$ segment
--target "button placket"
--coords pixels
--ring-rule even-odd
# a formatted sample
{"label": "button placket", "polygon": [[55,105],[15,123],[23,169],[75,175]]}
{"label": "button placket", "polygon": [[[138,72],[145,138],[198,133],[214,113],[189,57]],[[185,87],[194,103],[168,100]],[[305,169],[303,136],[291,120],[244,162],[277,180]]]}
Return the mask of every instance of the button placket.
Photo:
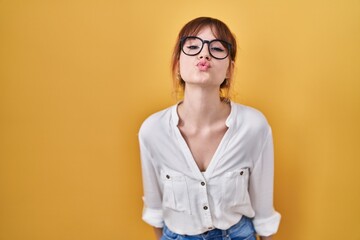
{"label": "button placket", "polygon": [[201,207],[202,215],[205,226],[207,226],[208,229],[211,230],[213,225],[210,211],[209,210],[209,202],[207,192],[207,184],[205,180],[203,180],[198,183],[200,183],[199,190],[201,194],[202,198],[203,201],[199,207]]}

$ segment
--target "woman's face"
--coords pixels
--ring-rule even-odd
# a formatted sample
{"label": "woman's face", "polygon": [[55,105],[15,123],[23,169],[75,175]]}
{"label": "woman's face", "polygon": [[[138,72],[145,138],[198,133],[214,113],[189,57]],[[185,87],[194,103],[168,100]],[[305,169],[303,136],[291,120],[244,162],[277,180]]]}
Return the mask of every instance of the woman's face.
{"label": "woman's face", "polygon": [[[185,54],[181,50],[179,62],[179,66],[181,78],[185,81],[186,85],[200,85],[206,87],[214,87],[219,88],[224,79],[230,77],[230,71],[229,64],[230,66],[229,56],[224,59],[219,60],[211,56],[208,49],[208,43],[205,43],[200,53],[194,56],[190,56]],[[205,27],[198,33],[196,37],[209,41],[216,39],[211,30],[210,27]]]}

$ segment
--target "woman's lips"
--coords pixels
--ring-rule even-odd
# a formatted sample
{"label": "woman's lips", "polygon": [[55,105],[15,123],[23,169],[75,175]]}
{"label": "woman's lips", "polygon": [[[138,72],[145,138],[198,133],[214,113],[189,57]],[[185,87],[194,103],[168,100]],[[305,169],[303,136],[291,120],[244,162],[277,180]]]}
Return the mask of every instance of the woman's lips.
{"label": "woman's lips", "polygon": [[206,61],[200,61],[197,65],[198,69],[201,71],[205,71],[209,69],[210,67],[210,63]]}

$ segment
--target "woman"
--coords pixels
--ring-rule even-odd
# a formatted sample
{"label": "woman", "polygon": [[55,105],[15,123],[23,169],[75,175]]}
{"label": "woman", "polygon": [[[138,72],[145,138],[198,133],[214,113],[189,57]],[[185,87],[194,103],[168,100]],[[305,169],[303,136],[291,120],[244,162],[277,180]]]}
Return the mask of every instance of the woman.
{"label": "woman", "polygon": [[255,109],[229,101],[229,90],[231,86],[236,54],[236,41],[229,29],[223,22],[212,18],[202,17],[193,20],[186,24],[179,33],[172,59],[172,67],[175,84],[183,93],[183,100],[171,107],[154,114],[144,121],[139,132],[139,137],[142,165],[144,196],[143,220],[154,227],[157,239],[248,239],[256,239],[256,233],[263,240],[269,240],[277,230],[280,220],[280,214],[273,209],[273,147],[271,130],[264,116]]}

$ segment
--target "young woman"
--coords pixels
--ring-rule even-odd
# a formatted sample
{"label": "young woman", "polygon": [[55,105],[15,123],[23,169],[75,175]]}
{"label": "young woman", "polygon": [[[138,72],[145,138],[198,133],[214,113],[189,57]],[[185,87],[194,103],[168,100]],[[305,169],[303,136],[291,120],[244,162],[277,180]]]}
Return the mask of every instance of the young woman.
{"label": "young woman", "polygon": [[173,54],[172,65],[174,79],[177,89],[183,92],[183,100],[177,104],[155,114],[146,119],[140,128],[139,137],[142,165],[144,196],[143,220],[154,227],[157,239],[217,239],[254,240],[258,234],[262,240],[269,240],[277,231],[281,215],[273,209],[273,146],[271,129],[263,115],[255,109],[229,101],[228,95],[232,82],[236,53],[236,40],[227,26],[217,19],[202,17],[191,21],[182,28],[178,36]]}

